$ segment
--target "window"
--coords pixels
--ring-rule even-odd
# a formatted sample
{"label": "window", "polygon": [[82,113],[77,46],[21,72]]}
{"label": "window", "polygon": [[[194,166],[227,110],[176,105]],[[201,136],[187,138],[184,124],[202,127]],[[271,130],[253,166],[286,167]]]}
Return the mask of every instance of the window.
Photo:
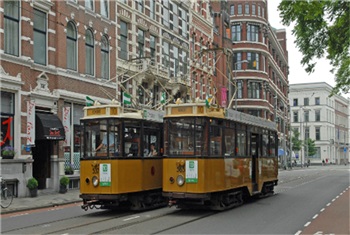
{"label": "window", "polygon": [[38,10],[34,9],[34,58],[34,62],[39,64],[46,65],[47,50],[46,35],[46,27],[47,29],[46,22],[46,13]]}
{"label": "window", "polygon": [[109,13],[108,0],[102,0],[100,1],[101,5],[101,15],[107,18],[109,17]]}
{"label": "window", "polygon": [[1,95],[0,103],[1,107],[0,107],[1,135],[1,140],[3,144],[1,147],[2,148],[6,146],[10,146],[15,147],[14,144],[14,120],[13,122],[14,114],[14,110],[15,106],[14,105],[15,103],[14,94],[9,92],[1,91],[0,95]]}
{"label": "window", "polygon": [[304,112],[304,122],[309,122],[309,112],[310,111],[306,110]]}
{"label": "window", "polygon": [[121,36],[120,45],[120,53],[119,58],[126,60],[128,60],[128,32],[127,23],[126,23],[122,21],[120,23],[120,38]]}
{"label": "window", "polygon": [[173,10],[172,19],[173,17],[172,21],[173,23],[171,25],[171,29],[172,29],[176,32],[178,32],[178,24],[179,24],[178,20],[179,22],[178,17],[178,7],[174,2],[173,4]]}
{"label": "window", "polygon": [[235,129],[229,127],[224,129],[224,142],[225,156],[234,156],[235,154]]}
{"label": "window", "polygon": [[236,136],[237,142],[237,147],[236,152],[237,150],[237,156],[245,156],[246,154],[246,135],[245,131],[239,131],[241,130],[237,131],[237,138]]}
{"label": "window", "polygon": [[247,40],[249,41],[253,41],[257,42],[258,40],[258,38],[259,26],[255,25],[248,24],[247,29]]}
{"label": "window", "polygon": [[85,5],[86,9],[93,10],[93,5],[94,1],[92,0],[85,0]]}
{"label": "window", "polygon": [[257,53],[249,53],[251,52],[247,53],[248,67],[248,69],[252,69],[259,70],[259,54]]}
{"label": "window", "polygon": [[181,34],[184,38],[185,37],[187,36],[187,14],[185,10],[184,9],[180,9],[181,14],[180,19],[182,28],[181,26],[180,31],[182,31]]}
{"label": "window", "polygon": [[249,14],[249,4],[245,4],[245,14]]}
{"label": "window", "polygon": [[155,38],[152,34],[150,37],[150,49],[152,64],[154,64],[156,60],[156,36]]}
{"label": "window", "polygon": [[231,5],[230,8],[230,15],[234,15],[234,5]]}
{"label": "window", "polygon": [[308,106],[309,104],[309,98],[304,98],[304,106]]}
{"label": "window", "polygon": [[258,7],[258,16],[261,16],[261,8],[259,4]]}
{"label": "window", "polygon": [[260,97],[260,83],[256,82],[249,82],[248,85],[248,98],[259,99]]}
{"label": "window", "polygon": [[315,99],[315,105],[320,105],[320,99],[321,98],[317,97]]}
{"label": "window", "polygon": [[321,121],[320,118],[320,110],[315,110],[315,121],[317,122]]}
{"label": "window", "polygon": [[238,81],[237,84],[237,97],[238,99],[242,99],[243,97],[243,85],[242,81]]}
{"label": "window", "polygon": [[242,4],[238,4],[238,15],[242,15]]}
{"label": "window", "polygon": [[252,6],[252,15],[256,15],[256,6],[254,3]]}
{"label": "window", "polygon": [[310,137],[310,132],[309,127],[305,127],[305,139],[309,139]]}
{"label": "window", "polygon": [[76,28],[74,23],[70,21],[67,25],[67,69],[77,70],[77,35]]}
{"label": "window", "polygon": [[170,66],[169,65],[169,59],[170,61],[169,54],[169,43],[164,41],[163,42],[163,65],[166,67]]}
{"label": "window", "polygon": [[19,17],[20,19],[19,10],[19,6],[20,2],[18,1],[4,1],[4,50],[6,54],[14,55],[15,56],[19,56]]}
{"label": "window", "polygon": [[109,44],[107,36],[103,36],[101,40],[101,77],[105,79],[108,79],[109,77]]}
{"label": "window", "polygon": [[138,11],[142,13],[144,12],[144,7],[143,3],[144,5],[143,0],[136,0],[135,2],[137,6]]}
{"label": "window", "polygon": [[86,30],[85,49],[86,53],[85,58],[86,61],[85,66],[85,70],[86,74],[93,75],[94,75],[94,42],[93,33],[90,28],[89,30]]}
{"label": "window", "polygon": [[143,57],[144,57],[144,31],[140,29],[138,29],[138,55],[140,58]]}
{"label": "window", "polygon": [[219,126],[217,126],[217,120],[213,120],[211,123],[210,130],[210,155],[213,156],[221,156],[222,144],[222,128]]}
{"label": "window", "polygon": [[150,15],[151,19],[155,19],[154,20],[156,19],[155,15],[156,17],[155,12],[155,0],[150,0]]}
{"label": "window", "polygon": [[242,68],[242,62],[241,64],[242,58],[242,53],[240,52],[236,53],[234,55],[234,59],[233,63],[234,61],[233,68],[236,70],[241,70]]}
{"label": "window", "polygon": [[175,45],[173,48],[174,68],[173,66],[174,72],[174,76],[176,77],[178,75],[179,65],[179,54],[178,50],[179,51],[177,47]]}
{"label": "window", "polygon": [[320,140],[321,132],[320,127],[316,127],[315,130],[316,136],[316,140]]}
{"label": "window", "polygon": [[162,19],[163,25],[169,27],[169,4],[168,0],[164,0],[163,3],[163,16],[162,14],[163,18]]}
{"label": "window", "polygon": [[183,68],[182,70],[183,74],[187,74],[187,60],[188,56],[187,52],[183,51],[182,50],[182,55],[183,61],[182,59]]}
{"label": "window", "polygon": [[298,106],[298,99],[293,99],[293,106]]}
{"label": "window", "polygon": [[241,41],[241,26],[237,24],[238,25],[232,25],[231,28],[231,37],[232,41]]}
{"label": "window", "polygon": [[293,113],[293,122],[298,122],[298,113],[299,112],[295,111]]}

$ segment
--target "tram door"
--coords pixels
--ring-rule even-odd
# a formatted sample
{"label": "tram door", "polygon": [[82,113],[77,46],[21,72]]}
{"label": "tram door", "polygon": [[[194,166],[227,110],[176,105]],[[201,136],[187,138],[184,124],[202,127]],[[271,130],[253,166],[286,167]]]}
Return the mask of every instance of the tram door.
{"label": "tram door", "polygon": [[258,171],[259,167],[258,165],[259,163],[258,158],[259,154],[258,154],[260,150],[259,149],[259,135],[255,133],[251,133],[251,149],[252,165],[251,170],[252,170],[251,174],[252,178],[252,183],[253,191],[258,191],[258,175],[259,177]]}

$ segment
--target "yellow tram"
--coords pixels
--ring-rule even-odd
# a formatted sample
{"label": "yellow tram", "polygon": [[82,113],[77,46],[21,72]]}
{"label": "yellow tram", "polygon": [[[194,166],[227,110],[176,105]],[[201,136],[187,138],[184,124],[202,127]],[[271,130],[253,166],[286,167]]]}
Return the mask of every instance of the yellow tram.
{"label": "yellow tram", "polygon": [[127,111],[118,104],[110,104],[108,105],[99,105],[84,108],[84,116],[81,120],[81,147],[80,196],[83,200],[82,208],[86,210],[90,208],[112,209],[117,208],[122,208],[134,210],[143,210],[158,207],[167,203],[162,196],[162,162],[163,140],[163,120],[164,112],[152,110]]}
{"label": "yellow tram", "polygon": [[265,195],[272,194],[275,186],[278,181],[278,164],[277,151],[278,141],[276,123],[230,109],[208,107],[203,103],[184,103],[167,105],[164,120],[164,147],[163,172],[163,196],[168,198],[169,206],[175,205],[181,208],[192,207],[207,208],[215,210],[224,210],[242,204],[245,199],[257,195]]}

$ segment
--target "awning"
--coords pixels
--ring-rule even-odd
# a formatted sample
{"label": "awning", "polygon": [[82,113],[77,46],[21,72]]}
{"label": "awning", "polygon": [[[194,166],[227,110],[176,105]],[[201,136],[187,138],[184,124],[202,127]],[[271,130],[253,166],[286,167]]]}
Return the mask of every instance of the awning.
{"label": "awning", "polygon": [[36,140],[64,140],[65,138],[65,131],[61,121],[60,120],[57,115],[53,114],[45,113],[36,113],[36,121],[35,125],[36,135]]}

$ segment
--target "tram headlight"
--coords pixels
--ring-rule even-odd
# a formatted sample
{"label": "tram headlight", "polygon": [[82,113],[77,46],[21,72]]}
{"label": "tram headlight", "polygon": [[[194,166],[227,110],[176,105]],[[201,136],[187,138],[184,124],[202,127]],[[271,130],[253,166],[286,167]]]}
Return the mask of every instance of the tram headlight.
{"label": "tram headlight", "polygon": [[176,179],[177,184],[180,186],[182,186],[183,185],[185,181],[184,180],[184,176],[182,175],[178,175]]}
{"label": "tram headlight", "polygon": [[93,176],[92,178],[92,182],[93,186],[97,187],[99,183],[99,181],[97,177],[98,176]]}

